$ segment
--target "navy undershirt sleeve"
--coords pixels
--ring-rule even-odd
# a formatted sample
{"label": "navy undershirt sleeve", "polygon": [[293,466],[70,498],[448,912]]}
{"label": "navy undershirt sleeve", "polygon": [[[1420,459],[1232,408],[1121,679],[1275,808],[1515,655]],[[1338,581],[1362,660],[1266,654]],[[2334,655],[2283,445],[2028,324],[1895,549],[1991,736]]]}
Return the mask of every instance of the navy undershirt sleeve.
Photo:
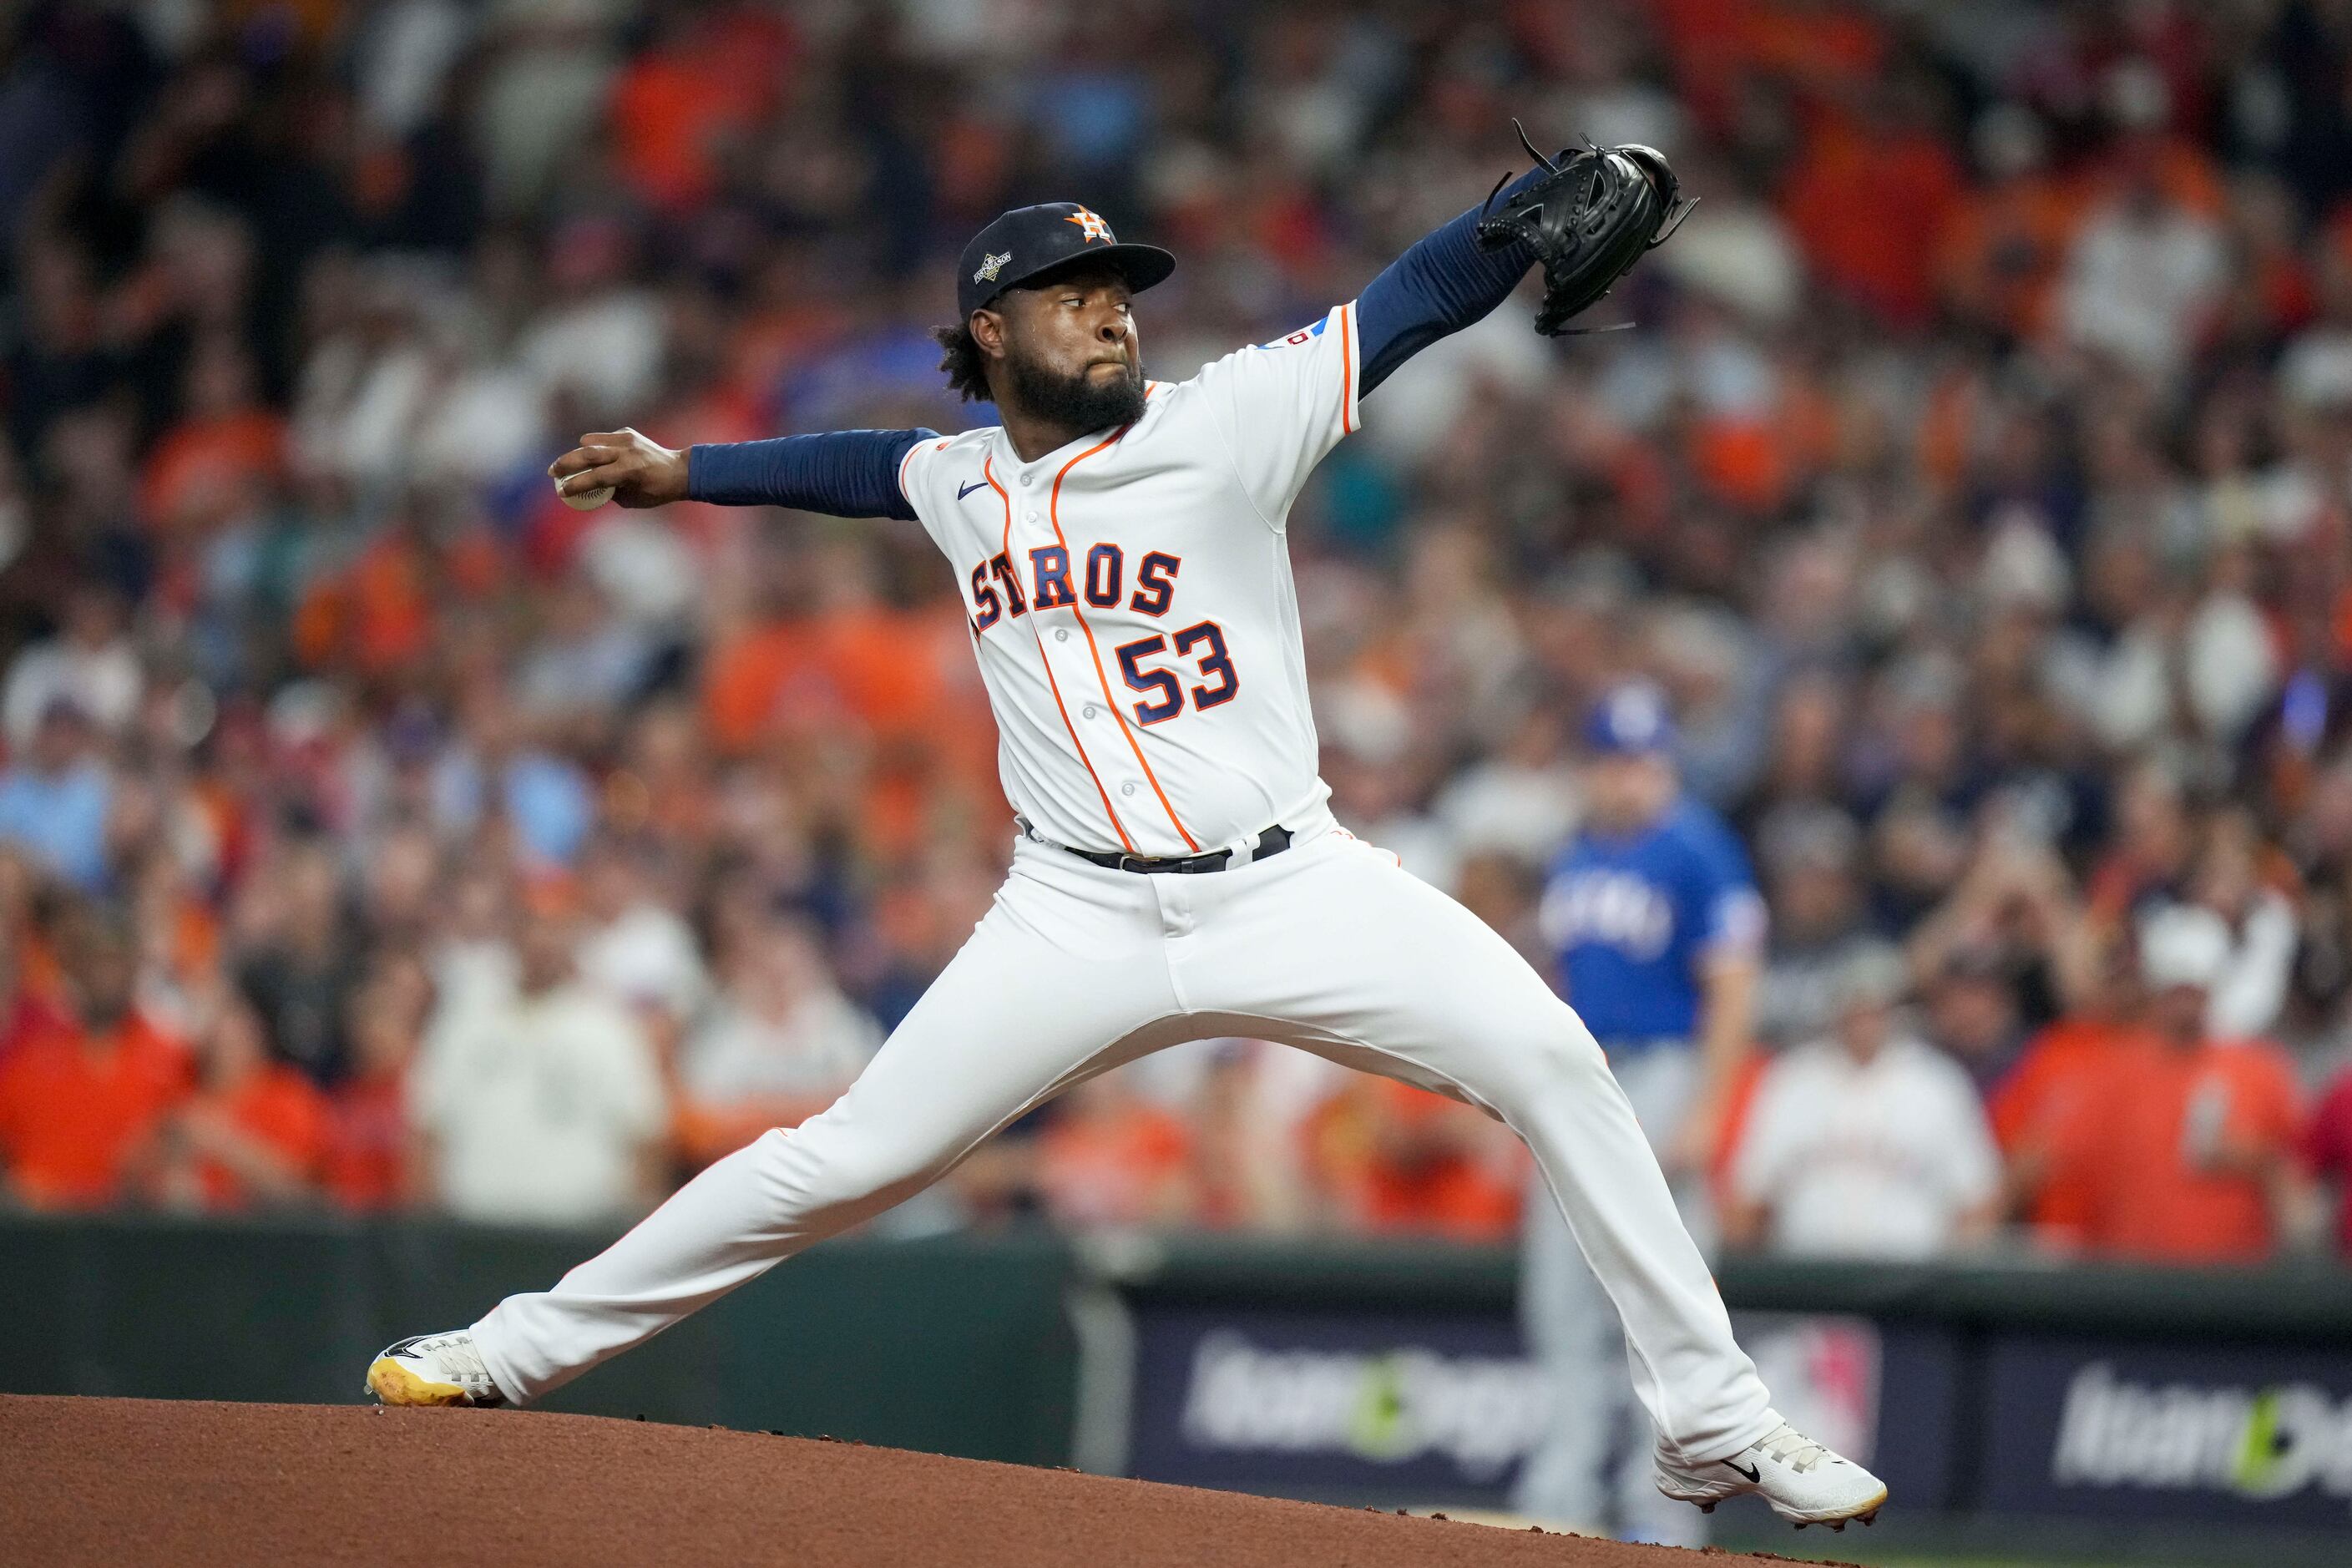
{"label": "navy undershirt sleeve", "polygon": [[[1417,241],[1366,287],[1356,300],[1356,320],[1364,358],[1358,395],[1368,394],[1415,353],[1485,317],[1503,302],[1537,258],[1523,242],[1492,253],[1479,249],[1474,237],[1479,209],[1472,208]],[[1539,167],[1530,171],[1493,199],[1498,207],[1545,173]]]}
{"label": "navy undershirt sleeve", "polygon": [[913,521],[917,515],[899,488],[898,467],[908,452],[920,441],[936,437],[936,431],[919,428],[900,430],[858,430],[795,436],[740,443],[695,446],[690,449],[688,488],[688,499],[721,504],[770,505],[848,517],[885,517]]}

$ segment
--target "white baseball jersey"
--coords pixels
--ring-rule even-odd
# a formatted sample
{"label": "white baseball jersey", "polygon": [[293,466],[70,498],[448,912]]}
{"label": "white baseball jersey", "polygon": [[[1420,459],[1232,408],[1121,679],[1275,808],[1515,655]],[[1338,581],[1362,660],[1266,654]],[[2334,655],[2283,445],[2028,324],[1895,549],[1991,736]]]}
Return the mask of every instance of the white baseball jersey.
{"label": "white baseball jersey", "polygon": [[1315,464],[1358,424],[1359,354],[1352,303],[1277,342],[1237,350],[1183,383],[1148,383],[1146,413],[1131,426],[1094,434],[1025,463],[1000,426],[919,443],[902,460],[898,482],[910,505],[959,575],[979,662],[999,727],[1001,779],[1009,801],[1043,837],[1069,847],[1158,858],[1212,852],[1309,813],[1323,801],[1295,589],[1284,532],[1288,510]]}

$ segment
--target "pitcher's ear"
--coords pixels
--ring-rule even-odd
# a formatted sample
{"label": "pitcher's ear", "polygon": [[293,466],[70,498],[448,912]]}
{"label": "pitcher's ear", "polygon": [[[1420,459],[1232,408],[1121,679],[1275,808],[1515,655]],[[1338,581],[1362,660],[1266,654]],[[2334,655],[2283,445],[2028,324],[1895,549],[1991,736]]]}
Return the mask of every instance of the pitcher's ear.
{"label": "pitcher's ear", "polygon": [[969,329],[975,342],[985,355],[1001,356],[1004,352],[1005,323],[1002,314],[992,310],[975,310],[969,318]]}

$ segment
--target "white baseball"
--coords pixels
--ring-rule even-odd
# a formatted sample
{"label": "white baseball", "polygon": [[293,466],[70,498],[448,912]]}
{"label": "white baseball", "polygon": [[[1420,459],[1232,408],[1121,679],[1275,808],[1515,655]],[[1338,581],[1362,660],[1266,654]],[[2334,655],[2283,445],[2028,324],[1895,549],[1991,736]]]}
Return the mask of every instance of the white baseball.
{"label": "white baseball", "polygon": [[611,500],[615,492],[613,487],[607,486],[578,493],[562,492],[561,479],[555,481],[562,500],[569,506],[576,510],[587,510],[599,507]]}

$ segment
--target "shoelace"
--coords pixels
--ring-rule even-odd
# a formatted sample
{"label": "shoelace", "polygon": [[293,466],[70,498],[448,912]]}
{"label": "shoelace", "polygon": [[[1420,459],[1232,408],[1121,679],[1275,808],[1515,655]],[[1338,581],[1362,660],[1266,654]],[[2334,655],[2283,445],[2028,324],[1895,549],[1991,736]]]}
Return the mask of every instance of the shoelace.
{"label": "shoelace", "polygon": [[488,1380],[488,1374],[485,1364],[469,1337],[455,1334],[436,1337],[420,1342],[415,1349],[432,1352],[447,1367],[464,1377]]}
{"label": "shoelace", "polygon": [[1805,1436],[1791,1426],[1784,1423],[1758,1445],[1769,1457],[1799,1473],[1806,1473],[1831,1453],[1826,1447]]}

